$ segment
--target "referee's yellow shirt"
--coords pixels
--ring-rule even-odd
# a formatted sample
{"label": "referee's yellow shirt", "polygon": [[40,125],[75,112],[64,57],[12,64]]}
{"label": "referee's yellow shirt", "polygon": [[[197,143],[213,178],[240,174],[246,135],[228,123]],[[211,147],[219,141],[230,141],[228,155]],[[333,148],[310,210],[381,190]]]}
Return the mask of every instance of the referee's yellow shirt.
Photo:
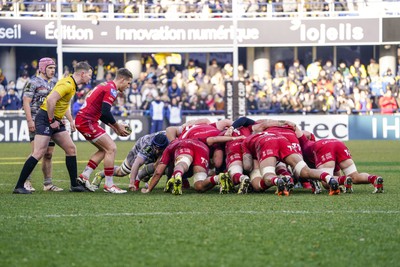
{"label": "referee's yellow shirt", "polygon": [[77,85],[72,76],[69,76],[58,81],[51,92],[50,93],[46,98],[40,108],[46,111],[47,111],[47,97],[48,97],[55,92],[57,92],[61,97],[57,102],[55,107],[54,114],[55,119],[60,120],[63,118],[70,105],[70,102],[71,98],[75,95],[76,91]]}

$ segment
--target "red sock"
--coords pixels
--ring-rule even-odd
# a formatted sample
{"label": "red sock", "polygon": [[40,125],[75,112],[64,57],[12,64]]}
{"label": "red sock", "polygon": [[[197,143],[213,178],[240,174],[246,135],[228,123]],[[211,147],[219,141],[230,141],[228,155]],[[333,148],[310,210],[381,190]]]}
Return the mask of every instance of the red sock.
{"label": "red sock", "polygon": [[273,177],[271,180],[272,185],[276,185],[274,186],[278,185],[276,183],[278,179],[278,177]]}
{"label": "red sock", "polygon": [[233,184],[236,185],[240,183],[240,178],[242,174],[238,173],[235,173],[232,178]]}
{"label": "red sock", "polygon": [[260,182],[260,187],[264,190],[266,190],[268,188],[263,179],[261,179]]}
{"label": "red sock", "polygon": [[217,183],[216,184],[214,177],[216,176],[211,176],[210,181],[211,184],[216,185]]}
{"label": "red sock", "polygon": [[369,177],[368,175],[368,180],[371,184],[375,184],[374,183],[377,178],[377,176],[375,175],[371,175]]}
{"label": "red sock", "polygon": [[345,180],[347,176],[340,176],[338,179],[339,185],[344,185]]}
{"label": "red sock", "polygon": [[323,181],[329,182],[330,181],[326,181],[326,177],[330,175],[326,172],[324,172],[320,175],[320,179]]}
{"label": "red sock", "polygon": [[285,169],[280,169],[275,172],[279,175],[290,176],[291,176],[290,172]]}
{"label": "red sock", "polygon": [[98,165],[97,164],[97,163],[91,160],[90,159],[87,165],[89,167],[94,170],[96,169]]}
{"label": "red sock", "polygon": [[113,176],[114,170],[114,168],[112,167],[110,168],[104,168],[104,172],[105,176]]}

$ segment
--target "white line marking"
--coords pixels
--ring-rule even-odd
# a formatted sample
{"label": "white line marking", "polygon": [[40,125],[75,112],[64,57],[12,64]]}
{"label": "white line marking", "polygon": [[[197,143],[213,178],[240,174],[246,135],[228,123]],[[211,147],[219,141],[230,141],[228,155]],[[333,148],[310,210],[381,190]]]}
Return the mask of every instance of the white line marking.
{"label": "white line marking", "polygon": [[320,214],[324,214],[328,213],[333,214],[394,214],[400,214],[400,210],[366,210],[344,211],[311,211],[299,210],[297,211],[284,210],[280,211],[243,211],[221,212],[161,212],[127,213],[114,213],[80,214],[56,214],[34,215],[26,215],[4,216],[0,215],[0,218],[5,219],[9,219],[17,217],[20,218],[53,218],[76,217],[132,217],[155,216],[165,216],[188,215],[210,215],[214,214],[219,215],[227,215],[248,214],[252,215],[273,214],[284,214],[299,215]]}

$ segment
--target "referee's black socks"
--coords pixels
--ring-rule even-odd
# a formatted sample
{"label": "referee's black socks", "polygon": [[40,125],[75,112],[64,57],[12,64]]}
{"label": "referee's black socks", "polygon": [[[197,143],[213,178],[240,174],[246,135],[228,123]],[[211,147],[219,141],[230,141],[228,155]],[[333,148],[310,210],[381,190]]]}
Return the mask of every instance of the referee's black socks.
{"label": "referee's black socks", "polygon": [[17,184],[15,188],[24,188],[24,184],[27,179],[34,169],[38,162],[38,160],[32,156],[30,156],[26,161],[21,171]]}
{"label": "referee's black socks", "polygon": [[77,160],[76,156],[66,156],[66,164],[69,175],[70,176],[71,186],[74,187],[78,185],[77,180]]}

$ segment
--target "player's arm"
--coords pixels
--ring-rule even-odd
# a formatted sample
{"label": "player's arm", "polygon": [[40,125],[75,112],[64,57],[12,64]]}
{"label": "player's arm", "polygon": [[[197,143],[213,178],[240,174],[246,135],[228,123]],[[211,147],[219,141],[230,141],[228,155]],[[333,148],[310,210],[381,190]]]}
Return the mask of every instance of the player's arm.
{"label": "player's arm", "polygon": [[167,165],[163,163],[160,163],[155,170],[154,174],[150,181],[149,187],[146,189],[147,188],[142,188],[141,192],[143,193],[147,193],[151,192],[158,183],[164,173],[165,169],[166,169]]}
{"label": "player's arm", "polygon": [[61,98],[61,96],[59,92],[53,89],[53,91],[47,96],[46,101],[46,105],[48,116],[48,118],[50,125],[51,128],[55,129],[59,128],[60,124],[60,122],[56,120],[55,120],[54,116],[56,104]]}
{"label": "player's arm", "polygon": [[253,167],[253,158],[249,149],[248,148],[247,144],[248,144],[247,140],[243,142],[242,141],[241,148],[243,156],[243,169],[246,171],[252,171]]}
{"label": "player's arm", "polygon": [[133,187],[140,167],[145,163],[145,159],[139,156],[137,156],[132,164],[131,168],[130,179],[129,187]]}
{"label": "player's arm", "polygon": [[207,118],[203,118],[201,119],[191,120],[187,122],[182,125],[182,128],[189,126],[201,124],[209,124],[211,123],[209,119]]}
{"label": "player's arm", "polygon": [[235,136],[237,137],[231,136],[216,136],[214,137],[208,137],[206,140],[208,146],[212,146],[214,144],[219,143],[223,143],[236,140],[244,139],[246,137],[242,136]]}
{"label": "player's arm", "polygon": [[32,99],[33,98],[24,95],[23,98],[23,108],[25,112],[26,120],[27,120],[28,126],[30,132],[34,132],[35,130],[35,125],[32,117],[30,103],[31,105]]}
{"label": "player's arm", "polygon": [[103,102],[102,104],[101,115],[100,120],[104,123],[109,126],[120,136],[127,136],[130,134],[129,133],[122,124],[118,123],[115,119],[111,112],[111,104],[107,103],[108,102]]}
{"label": "player's arm", "polygon": [[220,130],[221,131],[228,127],[232,126],[233,122],[232,120],[228,119],[224,119],[219,121],[216,123],[216,128]]}
{"label": "player's arm", "polygon": [[181,127],[177,126],[171,126],[166,128],[166,135],[167,137],[170,142],[174,140],[179,136],[181,131],[180,130]]}
{"label": "player's arm", "polygon": [[69,124],[70,122],[71,132],[75,132],[76,130],[75,124],[72,116],[70,107],[69,107],[66,112],[65,115],[65,116],[69,122]]}
{"label": "player's arm", "polygon": [[253,133],[254,132],[261,132],[265,130],[270,127],[277,127],[290,126],[293,130],[296,128],[296,124],[292,122],[284,120],[279,120],[265,119],[263,120],[257,121],[258,123],[252,126]]}

